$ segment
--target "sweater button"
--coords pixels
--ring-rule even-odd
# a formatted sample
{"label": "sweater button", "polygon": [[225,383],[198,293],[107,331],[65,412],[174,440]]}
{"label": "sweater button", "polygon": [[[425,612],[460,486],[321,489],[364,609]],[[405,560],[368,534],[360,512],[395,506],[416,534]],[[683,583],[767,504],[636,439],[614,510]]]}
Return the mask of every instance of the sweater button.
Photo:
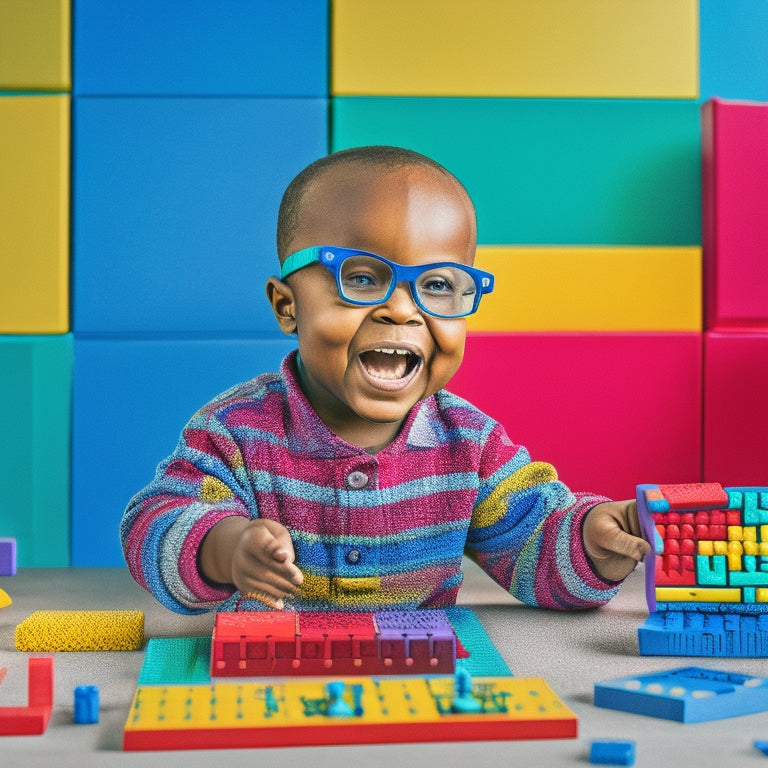
{"label": "sweater button", "polygon": [[348,486],[352,489],[360,489],[367,485],[369,479],[368,475],[360,471],[353,471],[346,477]]}
{"label": "sweater button", "polygon": [[346,554],[345,558],[348,564],[355,565],[359,563],[361,559],[361,553],[359,549],[354,548],[349,550]]}

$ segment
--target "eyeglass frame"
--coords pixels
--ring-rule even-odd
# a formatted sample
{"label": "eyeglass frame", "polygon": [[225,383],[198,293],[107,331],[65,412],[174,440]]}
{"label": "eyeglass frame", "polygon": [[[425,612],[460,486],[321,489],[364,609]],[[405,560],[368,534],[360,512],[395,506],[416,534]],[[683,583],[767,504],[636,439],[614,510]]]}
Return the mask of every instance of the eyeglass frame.
{"label": "eyeglass frame", "polygon": [[[494,288],[494,274],[456,262],[433,262],[421,265],[410,266],[399,264],[375,253],[338,246],[323,246],[306,247],[289,255],[281,266],[281,280],[307,266],[318,263],[327,268],[334,276],[340,298],[347,303],[358,306],[374,306],[385,303],[391,296],[397,285],[403,282],[408,283],[412,299],[421,310],[434,317],[445,319],[459,319],[474,314],[477,310],[483,295],[491,293]],[[418,277],[428,271],[443,267],[458,268],[472,278],[476,289],[472,309],[459,315],[445,315],[436,313],[425,306],[419,296],[415,282]],[[350,298],[345,295],[341,282],[341,268],[346,259],[355,256],[367,256],[386,264],[392,272],[392,278],[384,297],[375,301],[364,301]]]}

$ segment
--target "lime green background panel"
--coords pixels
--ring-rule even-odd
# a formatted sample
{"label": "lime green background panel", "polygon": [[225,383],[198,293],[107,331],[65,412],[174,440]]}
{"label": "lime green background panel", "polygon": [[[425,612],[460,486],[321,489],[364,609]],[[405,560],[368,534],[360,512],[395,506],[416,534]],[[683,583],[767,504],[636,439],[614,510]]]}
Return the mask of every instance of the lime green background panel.
{"label": "lime green background panel", "polygon": [[18,567],[61,567],[70,565],[70,424],[73,348],[72,335],[68,335],[41,337],[0,336],[0,400],[4,405],[0,418],[0,486],[4,490],[0,496],[0,537],[16,537]]}
{"label": "lime green background panel", "polygon": [[71,87],[71,67],[70,63],[71,35],[70,0],[0,0],[0,90],[57,91],[68,91]]}
{"label": "lime green background panel", "polygon": [[333,100],[333,150],[364,144],[392,144],[407,147],[434,157],[462,180],[476,203],[480,243],[489,244],[695,245],[700,243],[700,197],[701,193],[699,105],[689,101],[483,99],[342,97]]}
{"label": "lime green background panel", "polygon": [[335,95],[671,98],[696,98],[698,94],[698,0],[333,0],[333,29],[332,82]]}

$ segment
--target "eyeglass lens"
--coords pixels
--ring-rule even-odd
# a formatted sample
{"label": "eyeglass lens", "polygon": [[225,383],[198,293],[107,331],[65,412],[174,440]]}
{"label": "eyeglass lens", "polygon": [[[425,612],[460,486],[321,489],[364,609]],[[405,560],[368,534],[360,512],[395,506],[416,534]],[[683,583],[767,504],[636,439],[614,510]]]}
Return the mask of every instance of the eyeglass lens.
{"label": "eyeglass lens", "polygon": [[[442,317],[455,317],[467,314],[473,310],[477,288],[471,275],[459,267],[445,266],[438,266],[421,273],[413,283],[420,302],[429,311]],[[386,262],[364,255],[345,258],[340,271],[340,285],[343,298],[355,302],[374,303],[384,299],[394,278],[393,271]]]}

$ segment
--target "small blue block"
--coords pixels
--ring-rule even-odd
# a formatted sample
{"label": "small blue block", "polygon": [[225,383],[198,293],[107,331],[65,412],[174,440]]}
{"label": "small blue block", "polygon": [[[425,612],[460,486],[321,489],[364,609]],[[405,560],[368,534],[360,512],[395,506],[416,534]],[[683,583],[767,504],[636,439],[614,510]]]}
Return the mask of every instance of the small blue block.
{"label": "small blue block", "polygon": [[590,762],[593,764],[631,766],[635,764],[635,741],[593,741],[591,745],[590,754]]}
{"label": "small blue block", "polygon": [[756,740],[754,743],[755,748],[757,749],[767,756],[768,756],[768,741],[762,740]]}
{"label": "small blue block", "polygon": [[17,569],[17,547],[15,538],[0,538],[0,576],[9,576],[16,575]]}
{"label": "small blue block", "polygon": [[99,690],[97,686],[90,685],[76,687],[74,693],[74,722],[78,724],[94,724],[99,722]]}

